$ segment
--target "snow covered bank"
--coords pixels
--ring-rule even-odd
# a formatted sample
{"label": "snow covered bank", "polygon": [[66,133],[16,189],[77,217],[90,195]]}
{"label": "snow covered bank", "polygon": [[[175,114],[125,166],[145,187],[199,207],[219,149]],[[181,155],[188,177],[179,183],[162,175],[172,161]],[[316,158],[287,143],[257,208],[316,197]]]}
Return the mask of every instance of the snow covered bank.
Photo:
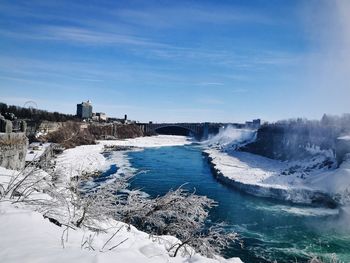
{"label": "snow covered bank", "polygon": [[129,146],[141,148],[153,147],[176,146],[186,145],[192,143],[188,137],[181,136],[158,135],[160,136],[142,137],[132,139],[100,141],[95,145],[85,145],[66,150],[57,159],[57,170],[59,174],[65,174],[68,179],[72,177],[77,176],[83,173],[91,173],[97,171],[107,170],[111,164],[117,164],[119,169],[118,173],[131,173],[135,171],[131,168],[124,151],[118,152],[113,152],[111,158],[105,158],[102,153],[105,146]]}
{"label": "snow covered bank", "polygon": [[[224,262],[241,263],[239,259],[226,260],[222,258],[212,259],[205,258],[197,254],[190,259],[181,257],[170,257],[167,250],[174,238],[165,236],[159,238],[151,237],[147,234],[138,230],[133,227],[129,230],[125,224],[112,220],[104,223],[105,232],[97,233],[82,229],[70,230],[68,240],[63,248],[61,242],[63,228],[51,223],[40,214],[27,209],[14,207],[11,203],[3,202],[0,205],[0,230],[2,237],[0,240],[0,258],[1,262],[13,263],[22,262],[37,262],[35,263],[60,262],[75,263],[82,262],[86,263],[91,262],[113,262],[117,259],[118,262],[206,262]],[[87,243],[83,243],[90,238],[91,241],[87,247]],[[107,244],[105,243],[112,238]],[[114,235],[118,229],[118,233]]]}
{"label": "snow covered bank", "polygon": [[[320,168],[308,174],[304,173],[305,170],[318,164],[319,160],[316,158],[307,162],[296,161],[294,162],[283,162],[248,153],[235,151],[229,152],[224,152],[219,149],[210,149],[204,150],[212,167],[219,180],[250,194],[263,197],[268,197],[297,203],[316,204],[322,204],[331,207],[336,207],[337,201],[335,197],[335,193],[321,186],[325,186],[334,179],[333,173],[339,174],[340,170],[332,172],[326,172]],[[321,183],[319,179],[325,176],[326,183]]]}
{"label": "snow covered bank", "polygon": [[100,141],[104,144],[110,144],[111,141],[113,145],[127,146],[131,146],[144,148],[149,147],[155,147],[176,146],[180,146],[185,145],[193,143],[192,142],[190,138],[185,136],[165,135],[156,135],[158,136],[141,137],[130,139],[121,140],[109,141]]}

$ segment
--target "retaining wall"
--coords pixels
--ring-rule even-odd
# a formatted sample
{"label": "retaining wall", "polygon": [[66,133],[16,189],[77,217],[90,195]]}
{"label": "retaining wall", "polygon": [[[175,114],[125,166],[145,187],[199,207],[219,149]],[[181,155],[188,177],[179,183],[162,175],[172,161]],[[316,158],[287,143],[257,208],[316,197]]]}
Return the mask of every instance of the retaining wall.
{"label": "retaining wall", "polygon": [[0,166],[6,168],[6,169],[19,170],[23,169],[25,165],[25,160],[28,144],[28,140],[24,132],[22,133],[0,133]]}

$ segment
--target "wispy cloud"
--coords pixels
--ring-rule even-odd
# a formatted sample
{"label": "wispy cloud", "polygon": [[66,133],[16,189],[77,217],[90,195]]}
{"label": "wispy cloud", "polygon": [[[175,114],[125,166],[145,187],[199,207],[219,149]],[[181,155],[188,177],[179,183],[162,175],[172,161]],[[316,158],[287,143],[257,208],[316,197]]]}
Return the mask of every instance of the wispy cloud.
{"label": "wispy cloud", "polygon": [[119,34],[112,32],[105,32],[97,30],[93,30],[75,27],[59,26],[51,26],[47,27],[43,27],[41,31],[46,33],[47,39],[66,41],[70,41],[82,44],[102,44],[109,45],[118,44],[123,45],[146,46],[155,46],[159,47],[166,46],[163,44],[157,43],[150,40],[144,38],[127,35]]}
{"label": "wispy cloud", "polygon": [[158,47],[156,48],[165,47],[169,47],[168,45],[152,41],[152,40],[140,37],[129,35],[120,34],[113,32],[104,32],[100,30],[94,30],[80,27],[66,26],[37,26],[33,27],[27,27],[25,32],[13,32],[9,30],[5,29],[0,30],[0,34],[4,36],[9,37],[23,39],[43,41],[58,41],[67,42],[75,44],[98,45],[112,45],[139,46]]}
{"label": "wispy cloud", "polygon": [[203,86],[224,86],[225,84],[221,82],[199,82],[201,83],[197,83],[196,85]]}
{"label": "wispy cloud", "polygon": [[248,91],[248,89],[240,88],[234,88],[230,89],[230,92],[235,93],[247,93]]}
{"label": "wispy cloud", "polygon": [[153,7],[140,10],[126,9],[118,10],[115,12],[118,18],[122,19],[125,22],[145,26],[159,28],[165,27],[164,28],[184,26],[188,27],[195,26],[198,24],[228,24],[233,25],[237,23],[271,24],[274,21],[269,17],[255,11],[239,8],[233,8],[228,6],[207,4],[202,3],[201,5],[190,3],[186,5],[173,3],[172,5],[164,7]]}
{"label": "wispy cloud", "polygon": [[[46,1],[36,2],[35,5],[25,1],[19,5],[19,4],[8,2],[1,3],[1,8],[0,13],[6,15],[10,14],[19,17],[27,17],[39,19],[43,21],[64,21],[79,24],[91,25],[90,21],[94,21],[95,25],[98,21],[93,17],[97,17],[112,20],[116,23],[130,24],[145,27],[163,28],[185,26],[187,27],[199,24],[228,24],[232,25],[236,23],[270,24],[276,22],[271,17],[257,10],[228,5],[221,3],[203,3],[187,2],[186,4],[179,2],[171,2],[163,3],[148,1],[148,5],[139,5],[138,7],[126,8],[115,2],[111,4],[105,5],[98,3],[91,3],[84,5],[78,4],[73,1],[66,1]],[[73,13],[77,15],[62,16],[57,10],[61,10],[67,13]],[[46,12],[37,12],[38,9]]]}
{"label": "wispy cloud", "polygon": [[196,101],[201,104],[210,105],[223,105],[224,103],[225,102],[221,99],[210,97],[199,97],[201,98],[197,98]]}

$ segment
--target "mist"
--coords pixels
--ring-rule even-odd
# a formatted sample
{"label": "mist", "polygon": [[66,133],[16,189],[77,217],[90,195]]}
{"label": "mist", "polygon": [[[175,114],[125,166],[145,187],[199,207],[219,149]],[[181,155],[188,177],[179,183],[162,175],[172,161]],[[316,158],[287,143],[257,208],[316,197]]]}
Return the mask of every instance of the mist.
{"label": "mist", "polygon": [[307,94],[304,98],[300,98],[303,104],[302,107],[307,116],[314,116],[314,113],[322,111],[325,113],[338,114],[349,112],[349,107],[350,89],[349,85],[350,81],[350,1],[344,0],[327,1],[323,0],[321,1],[307,1],[303,2],[302,13],[305,32],[309,45],[310,50],[305,58],[305,65],[300,66],[306,70],[301,73],[301,84],[304,88]]}
{"label": "mist", "polygon": [[256,130],[242,129],[238,129],[232,125],[228,125],[228,126],[220,128],[218,134],[208,137],[210,138],[202,143],[209,146],[215,146],[222,149],[235,149],[243,144],[245,144],[255,140],[256,134]]}

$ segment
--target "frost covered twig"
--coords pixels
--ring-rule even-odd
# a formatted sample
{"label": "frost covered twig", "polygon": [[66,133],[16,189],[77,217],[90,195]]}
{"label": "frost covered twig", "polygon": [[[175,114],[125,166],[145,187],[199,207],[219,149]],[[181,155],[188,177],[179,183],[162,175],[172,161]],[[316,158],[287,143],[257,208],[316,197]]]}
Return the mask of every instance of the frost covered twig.
{"label": "frost covered twig", "polygon": [[152,199],[146,199],[139,194],[134,192],[128,195],[127,204],[118,210],[118,215],[122,221],[129,223],[153,235],[171,235],[175,236],[181,240],[176,242],[170,247],[169,252],[173,251],[173,256],[177,256],[180,250],[185,255],[189,255],[193,254],[193,250],[208,257],[213,257],[221,252],[221,250],[228,246],[234,241],[238,239],[236,233],[226,233],[223,223],[209,226],[205,223],[209,213],[209,209],[216,205],[214,201],[205,196],[199,196],[194,193],[189,192],[180,187],[176,190],[172,190],[163,196]]}

